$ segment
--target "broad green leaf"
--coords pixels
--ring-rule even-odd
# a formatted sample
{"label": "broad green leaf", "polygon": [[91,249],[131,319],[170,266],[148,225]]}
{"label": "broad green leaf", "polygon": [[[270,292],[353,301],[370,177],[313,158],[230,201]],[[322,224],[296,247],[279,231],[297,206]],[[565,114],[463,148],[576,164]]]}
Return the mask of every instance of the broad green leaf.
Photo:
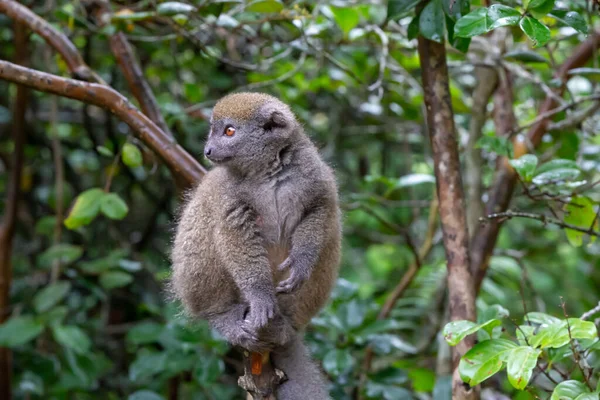
{"label": "broad green leaf", "polygon": [[576,397],[575,400],[598,400],[600,396],[599,395],[598,393],[585,393]]}
{"label": "broad green leaf", "polygon": [[552,10],[554,6],[555,0],[532,0],[529,4],[527,8],[528,12],[532,14],[536,18],[542,18]]}
{"label": "broad green leaf", "polygon": [[508,317],[510,314],[508,310],[500,305],[496,304],[489,306],[480,312],[477,313],[478,323],[480,323],[491,320],[496,319],[500,319]]}
{"label": "broad green leaf", "polygon": [[221,358],[213,356],[203,357],[198,360],[195,367],[193,371],[193,375],[196,381],[202,386],[210,385],[216,381],[223,373],[225,369],[225,366]]}
{"label": "broad green leaf", "polygon": [[151,11],[145,12],[134,12],[128,11],[130,12],[121,12],[115,13],[111,15],[111,21],[120,21],[133,22],[146,20],[155,17],[156,13]]}
{"label": "broad green leaf", "polygon": [[412,10],[419,2],[419,0],[389,0],[387,8],[387,19],[390,20],[395,19],[399,17],[406,12]]}
{"label": "broad green leaf", "polygon": [[551,33],[548,27],[544,25],[534,18],[529,16],[527,16],[520,20],[519,25],[521,29],[529,38],[533,43],[534,47],[538,47],[542,46],[548,42],[551,37]]}
{"label": "broad green leaf", "polygon": [[173,16],[179,14],[187,14],[195,11],[195,7],[189,4],[184,3],[180,2],[169,1],[169,2],[160,3],[156,8],[158,15],[169,16]]}
{"label": "broad green leaf", "polygon": [[517,159],[509,160],[511,166],[517,171],[518,175],[522,177],[525,182],[529,182],[532,178],[538,162],[538,158],[534,155],[530,154],[526,154]]}
{"label": "broad green leaf", "polygon": [[468,38],[486,33],[487,31],[487,8],[480,8],[471,12],[458,20],[454,27],[454,33],[456,36]]}
{"label": "broad green leaf", "polygon": [[522,346],[514,349],[509,353],[506,360],[507,366],[507,373],[509,381],[513,387],[522,390],[527,386],[532,375],[532,372],[536,365],[538,357],[541,353],[541,349],[535,349],[528,346]]}
{"label": "broad green leaf", "polygon": [[390,354],[394,349],[410,354],[415,354],[417,350],[414,346],[408,343],[401,339],[398,335],[392,334],[373,334],[368,336],[368,339],[372,346],[374,350],[377,354]]}
{"label": "broad green leaf", "polygon": [[599,68],[579,67],[581,68],[574,68],[570,70],[569,70],[568,74],[571,75],[600,75],[600,68]]}
{"label": "broad green leaf", "polygon": [[70,290],[71,286],[70,282],[65,281],[61,281],[50,285],[43,289],[37,293],[33,300],[34,308],[37,313],[42,313],[50,309],[61,301],[67,294]]}
{"label": "broad green leaf", "polygon": [[124,143],[121,156],[123,163],[127,166],[131,168],[140,167],[143,163],[143,159],[142,154],[138,147],[133,144],[129,143]]}
{"label": "broad green leaf", "polygon": [[580,175],[580,170],[573,168],[556,168],[542,173],[536,174],[532,181],[535,185],[555,184],[562,181],[567,181],[575,179]]}
{"label": "broad green leaf", "polygon": [[358,10],[354,8],[343,7],[331,7],[331,10],[334,16],[334,19],[337,24],[344,33],[345,37],[352,29],[357,26],[360,20],[360,16]]}
{"label": "broad green leaf", "polygon": [[44,383],[42,377],[30,371],[25,371],[21,377],[19,381],[18,386],[19,390],[25,393],[32,394],[39,396],[43,396],[44,392]]}
{"label": "broad green leaf", "polygon": [[553,394],[552,392],[551,400],[574,400],[580,395],[584,394],[589,393],[587,386],[582,382],[574,380],[568,380],[559,383],[554,389]]}
{"label": "broad green leaf", "polygon": [[526,63],[549,63],[549,60],[537,53],[533,51],[525,50],[514,50],[516,51],[511,51],[504,54],[503,58],[510,60],[514,60],[519,61]]}
{"label": "broad green leaf", "polygon": [[42,253],[39,257],[38,261],[40,266],[47,268],[51,266],[55,262],[59,262],[63,265],[69,264],[73,262],[81,257],[83,253],[83,249],[82,247],[69,244],[58,244],[49,248]]}
{"label": "broad green leaf", "polygon": [[425,183],[435,183],[435,178],[433,175],[425,174],[421,174],[415,173],[417,174],[411,174],[403,176],[399,178],[394,188],[400,188],[409,187]]}
{"label": "broad green leaf", "polygon": [[567,326],[567,321],[562,321],[561,324],[553,325],[547,328],[540,329],[540,333],[547,331],[549,332],[541,342],[540,345],[543,348],[559,348],[569,343],[571,339],[575,340],[588,339],[593,339],[597,338],[597,331],[593,322],[589,321],[585,321],[578,318],[569,318]]}
{"label": "broad green leaf", "polygon": [[86,333],[77,326],[61,325],[54,325],[52,328],[54,339],[63,346],[71,349],[79,354],[84,354],[89,351],[92,343]]}
{"label": "broad green leaf", "polygon": [[500,4],[495,4],[490,6],[487,13],[487,30],[489,31],[499,27],[506,26],[513,26],[518,24],[521,19],[521,13],[517,10],[511,7]]}
{"label": "broad green leaf", "polygon": [[568,26],[572,27],[579,32],[584,34],[588,34],[589,30],[588,25],[584,18],[577,12],[573,11],[561,10],[554,9],[549,15],[554,18]]}
{"label": "broad green leaf", "polygon": [[542,174],[542,173],[554,170],[561,169],[579,169],[579,168],[576,162],[572,160],[562,159],[554,159],[539,166],[536,170],[536,175]]}
{"label": "broad green leaf", "polygon": [[517,339],[520,345],[531,345],[531,341],[535,333],[535,327],[530,325],[520,325],[518,330],[517,328],[516,333]]}
{"label": "broad green leaf", "polygon": [[136,345],[145,344],[155,342],[159,339],[164,330],[164,326],[155,322],[148,321],[150,322],[143,322],[136,325],[127,332],[126,339],[129,342]]}
{"label": "broad green leaf", "polygon": [[280,1],[272,0],[265,0],[263,1],[261,0],[250,3],[246,10],[250,12],[265,13],[276,13],[280,12],[284,9],[284,5]]}
{"label": "broad green leaf", "polygon": [[334,376],[338,376],[353,368],[355,361],[348,349],[333,349],[328,352],[325,356],[323,360],[323,367],[326,372]]}
{"label": "broad green leaf", "polygon": [[442,0],[442,6],[447,16],[451,18],[451,20],[455,21],[468,14],[470,10],[470,0]]}
{"label": "broad green leaf", "polygon": [[164,400],[164,397],[155,392],[147,390],[140,390],[135,392],[128,396],[127,400]]}
{"label": "broad green leaf", "polygon": [[[595,205],[593,201],[587,197],[573,197],[568,205],[566,205],[565,210],[567,214],[564,218],[565,223],[586,229],[592,228],[592,224],[597,225],[593,222],[596,221],[596,212],[594,208]],[[584,233],[570,229],[564,229],[570,244],[577,247],[582,246]]]}
{"label": "broad green leaf", "polygon": [[508,139],[504,137],[490,136],[482,136],[477,142],[475,147],[482,149],[488,152],[493,153],[504,156],[511,156],[513,153],[513,147],[512,143]]}
{"label": "broad green leaf", "polygon": [[473,386],[478,384],[490,377],[500,370],[512,350],[518,346],[514,343],[504,339],[492,339],[478,343],[461,358],[459,365],[459,372],[463,381]]}
{"label": "broad green leaf", "polygon": [[20,316],[14,316],[10,318],[0,326],[0,346],[2,347],[13,348],[24,344],[34,339],[43,331],[44,327],[41,322],[38,321],[31,316],[24,315]]}
{"label": "broad green leaf", "polygon": [[111,219],[116,220],[120,220],[124,218],[127,214],[129,210],[127,204],[115,193],[109,193],[104,196],[101,203],[101,210],[104,215]]}
{"label": "broad green leaf", "polygon": [[426,38],[440,43],[444,43],[444,31],[445,27],[444,22],[445,19],[440,0],[431,0],[422,11],[419,18],[419,30],[421,35]]}
{"label": "broad green leaf", "polygon": [[398,386],[373,382],[369,380],[366,385],[366,394],[369,399],[398,400],[396,399],[409,399],[413,397],[410,391],[404,388]]}
{"label": "broad green leaf", "polygon": [[100,205],[105,194],[104,191],[98,188],[94,188],[85,191],[78,195],[70,211],[68,216],[64,221],[64,225],[69,229],[75,229],[88,224],[97,216],[100,210]]}
{"label": "broad green leaf", "polygon": [[119,267],[123,257],[124,257],[128,254],[126,250],[121,249],[117,249],[112,251],[104,257],[88,261],[79,262],[77,267],[87,274],[96,275],[101,273],[110,269]]}
{"label": "broad green leaf", "polygon": [[104,146],[97,146],[96,149],[98,152],[100,154],[106,157],[113,157],[114,155],[114,154],[111,150]]}
{"label": "broad green leaf", "polygon": [[556,317],[540,312],[530,312],[526,315],[525,319],[533,323],[543,325],[547,325],[558,324],[562,322],[562,320]]}
{"label": "broad green leaf", "polygon": [[477,324],[471,321],[466,320],[454,321],[447,324],[446,325],[443,330],[443,334],[446,341],[452,346],[456,345],[467,336],[476,332],[481,329],[493,329],[493,327],[501,325],[501,321],[498,319],[492,319],[479,324]]}
{"label": "broad green leaf", "polygon": [[129,379],[134,382],[143,380],[148,378],[163,371],[165,368],[167,360],[167,352],[161,352],[153,353],[147,352],[138,352],[137,358],[135,360],[129,367]]}
{"label": "broad green leaf", "polygon": [[109,271],[101,274],[99,279],[100,283],[104,288],[108,290],[125,286],[133,281],[133,276],[125,272],[119,271]]}

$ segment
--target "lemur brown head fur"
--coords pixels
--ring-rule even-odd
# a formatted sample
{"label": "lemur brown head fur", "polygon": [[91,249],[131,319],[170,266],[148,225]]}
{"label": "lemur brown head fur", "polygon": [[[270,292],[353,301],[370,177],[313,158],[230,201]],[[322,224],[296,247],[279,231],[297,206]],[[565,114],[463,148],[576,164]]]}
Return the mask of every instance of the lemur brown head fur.
{"label": "lemur brown head fur", "polygon": [[250,168],[260,168],[268,165],[277,155],[281,150],[287,146],[299,127],[294,115],[287,105],[274,97],[263,93],[237,93],[226,96],[215,105],[211,119],[211,127],[204,153],[207,158],[216,164],[221,164],[239,170]]}

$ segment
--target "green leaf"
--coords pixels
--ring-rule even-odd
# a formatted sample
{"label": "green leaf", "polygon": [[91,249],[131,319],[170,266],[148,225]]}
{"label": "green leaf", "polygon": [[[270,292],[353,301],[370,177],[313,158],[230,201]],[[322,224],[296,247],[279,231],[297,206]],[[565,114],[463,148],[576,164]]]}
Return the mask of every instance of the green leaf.
{"label": "green leaf", "polygon": [[520,20],[519,25],[521,29],[529,38],[533,43],[534,47],[538,47],[542,46],[548,42],[551,37],[551,33],[548,27],[539,22],[538,20],[532,17],[527,16]]}
{"label": "green leaf", "polygon": [[93,221],[100,211],[100,205],[105,194],[104,191],[98,188],[93,188],[83,192],[77,196],[68,216],[64,221],[64,225],[69,229],[75,229],[88,224]]}
{"label": "green leaf", "polygon": [[129,210],[127,204],[115,193],[109,193],[104,196],[101,203],[101,210],[104,215],[111,219],[116,220],[120,220],[124,218],[127,214]]}
{"label": "green leaf", "polygon": [[487,14],[487,29],[488,31],[504,26],[513,26],[518,24],[521,19],[521,13],[517,10],[511,7],[499,4],[495,4],[490,6]]}
{"label": "green leaf", "polygon": [[528,4],[527,11],[529,12],[536,18],[543,18],[552,10],[554,6],[555,0],[533,0]]}
{"label": "green leaf", "polygon": [[477,142],[475,147],[482,149],[490,153],[493,153],[504,156],[513,154],[513,147],[512,143],[508,139],[504,137],[490,136],[482,136]]}
{"label": "green leaf", "polygon": [[47,268],[51,266],[55,262],[59,262],[64,265],[69,264],[73,262],[81,257],[83,253],[83,249],[82,247],[69,244],[58,244],[51,247],[46,250],[39,256],[38,261],[41,267]]}
{"label": "green leaf", "polygon": [[419,30],[421,35],[426,38],[440,43],[444,43],[444,36],[445,22],[444,13],[441,5],[440,0],[431,0],[422,11],[419,18]]}
{"label": "green leaf", "polygon": [[558,324],[562,322],[562,320],[556,317],[540,312],[530,312],[526,315],[525,319],[533,323],[543,325],[549,325]]}
{"label": "green leaf", "polygon": [[129,379],[134,382],[143,380],[148,378],[163,371],[165,368],[167,360],[167,353],[165,352],[154,353],[146,352],[140,352],[134,362],[130,365],[129,372]]}
{"label": "green leaf", "polygon": [[555,184],[562,181],[567,181],[575,179],[580,175],[580,170],[575,168],[558,168],[537,174],[532,180],[534,184],[538,185]]}
{"label": "green leaf", "polygon": [[127,166],[131,168],[140,167],[143,163],[143,159],[142,154],[138,147],[130,143],[124,143],[121,156],[123,163]]}
{"label": "green leaf", "polygon": [[507,366],[507,373],[509,381],[513,387],[522,391],[527,385],[532,375],[532,372],[536,365],[538,358],[541,353],[541,349],[535,349],[528,346],[522,346],[514,349],[510,352],[506,360]]}
{"label": "green leaf", "polygon": [[542,348],[559,348],[568,344],[573,339],[595,339],[597,336],[597,331],[593,322],[581,320],[577,318],[568,319],[569,325],[567,325],[567,321],[563,321],[559,324],[552,325],[541,329],[536,337],[539,335],[540,339],[530,344],[535,347],[539,346]]}
{"label": "green leaf", "polygon": [[113,157],[114,155],[114,154],[111,150],[104,146],[97,146],[96,149],[98,152],[100,154],[106,157]]}
{"label": "green leaf", "polygon": [[401,339],[398,335],[392,334],[371,334],[373,335],[368,335],[368,339],[372,346],[374,350],[377,354],[390,354],[394,349],[410,354],[415,354],[417,350],[415,347]]}
{"label": "green leaf", "polygon": [[251,12],[266,13],[275,13],[280,12],[284,9],[284,5],[280,1],[270,0],[266,0],[264,1],[258,1],[251,3],[245,10]]}
{"label": "green leaf", "polygon": [[[596,221],[596,212],[594,208],[595,205],[593,201],[587,197],[573,197],[568,205],[566,205],[565,210],[567,214],[564,219],[565,223],[587,229],[592,228],[592,224]],[[582,246],[584,233],[570,229],[564,229],[570,244],[577,247]]]}
{"label": "green leaf", "polygon": [[554,159],[539,166],[536,171],[536,175],[546,172],[559,169],[579,169],[579,168],[576,162],[572,160],[562,159]]}
{"label": "green leaf", "polygon": [[588,34],[589,30],[588,25],[584,18],[578,13],[574,11],[563,10],[559,10],[555,9],[549,15],[564,24],[573,28],[579,32],[584,34]]}
{"label": "green leaf", "polygon": [[328,352],[325,356],[323,360],[323,367],[326,372],[334,376],[338,376],[353,368],[355,361],[348,349],[333,349]]}
{"label": "green leaf", "polygon": [[71,284],[66,281],[61,281],[50,285],[37,293],[33,300],[34,308],[37,313],[42,313],[50,309],[61,301],[67,294],[71,288]]}
{"label": "green leaf", "polygon": [[549,61],[544,57],[533,51],[523,50],[516,50],[505,53],[503,57],[504,59],[520,61],[526,63],[549,63]]}
{"label": "green leaf", "polygon": [[[132,22],[141,21],[155,17],[157,13],[150,11],[146,12],[133,12],[115,13],[111,15],[111,21],[125,21]],[[111,25],[106,27],[110,31],[110,27],[115,28]],[[109,33],[112,34],[114,33]]]}
{"label": "green leaf", "polygon": [[551,400],[575,400],[579,395],[589,393],[587,386],[582,382],[574,380],[568,380],[559,383],[555,388],[551,396]]}
{"label": "green leaf", "polygon": [[429,174],[425,174],[415,173],[416,174],[411,174],[400,177],[395,185],[395,188],[401,188],[410,187],[421,184],[426,183],[430,183],[435,184],[435,177]]}
{"label": "green leaf", "polygon": [[389,0],[387,8],[387,19],[390,20],[396,19],[406,12],[412,10],[419,2],[419,0]]}
{"label": "green leaf", "polygon": [[39,396],[43,396],[44,392],[44,383],[42,377],[30,371],[25,371],[21,377],[19,381],[18,386],[19,390],[25,393],[32,394]]}
{"label": "green leaf", "polygon": [[518,175],[522,177],[525,182],[529,182],[532,178],[538,162],[538,158],[534,155],[530,154],[526,154],[517,159],[509,160],[510,165],[517,171]]}
{"label": "green leaf", "polygon": [[442,6],[447,16],[451,18],[451,20],[455,21],[468,14],[470,10],[470,0],[442,0]]}
{"label": "green leaf", "polygon": [[510,353],[517,345],[510,341],[503,339],[493,339],[478,343],[461,358],[459,365],[459,372],[463,381],[472,386],[475,386],[493,375],[501,369],[504,362]]}
{"label": "green leaf", "polygon": [[199,359],[193,371],[193,375],[197,382],[202,386],[209,385],[217,381],[218,378],[222,375],[225,370],[225,366],[221,358],[210,355],[209,357],[203,357]]}
{"label": "green leaf", "polygon": [[408,390],[404,388],[392,385],[373,382],[369,380],[366,385],[366,394],[369,399],[398,400],[396,399],[408,399],[413,398],[412,393]]}
{"label": "green leaf", "polygon": [[133,276],[125,272],[117,271],[111,271],[102,273],[99,279],[100,283],[104,288],[108,290],[125,286],[133,281]]}
{"label": "green leaf", "polygon": [[43,324],[32,317],[32,316],[23,315],[21,316],[14,316],[9,319],[0,326],[0,346],[2,347],[13,348],[24,344],[36,338],[44,329]]}
{"label": "green leaf", "polygon": [[86,333],[77,326],[54,325],[52,328],[54,339],[63,346],[71,349],[79,354],[84,354],[89,351],[92,343]]}
{"label": "green leaf", "polygon": [[488,31],[487,26],[487,8],[480,8],[471,12],[458,20],[454,27],[454,35],[461,37],[468,38],[486,33]]}
{"label": "green leaf", "polygon": [[568,74],[572,76],[577,75],[600,75],[600,68],[579,67],[581,68],[574,68],[570,70],[569,70]]}
{"label": "green leaf", "polygon": [[155,392],[147,390],[140,390],[135,392],[128,396],[127,400],[164,400],[164,397]]}
{"label": "green leaf", "polygon": [[337,24],[344,33],[346,37],[352,29],[357,26],[360,20],[360,16],[358,10],[354,8],[340,7],[331,7],[334,19]]}
{"label": "green leaf", "polygon": [[501,325],[501,321],[498,319],[492,319],[479,324],[477,324],[471,321],[466,320],[454,321],[447,324],[446,325],[443,330],[443,334],[446,341],[452,346],[456,345],[467,336],[472,334],[482,329],[490,330],[497,326]]}
{"label": "green leaf", "polygon": [[520,325],[518,330],[517,328],[516,333],[516,334],[518,342],[522,345],[531,345],[531,340],[535,334],[535,327],[530,325]]}
{"label": "green leaf", "polygon": [[496,319],[500,319],[508,317],[510,314],[508,310],[500,305],[494,304],[481,311],[477,313],[478,321],[480,323],[491,320]]}
{"label": "green leaf", "polygon": [[127,332],[126,339],[129,342],[136,345],[152,343],[158,341],[160,337],[164,330],[164,326],[155,322],[149,322],[143,322],[136,325],[131,329]]}
{"label": "green leaf", "polygon": [[159,15],[166,16],[173,16],[177,14],[188,14],[196,10],[194,6],[185,3],[179,2],[170,1],[168,2],[161,3],[157,6],[156,10]]}

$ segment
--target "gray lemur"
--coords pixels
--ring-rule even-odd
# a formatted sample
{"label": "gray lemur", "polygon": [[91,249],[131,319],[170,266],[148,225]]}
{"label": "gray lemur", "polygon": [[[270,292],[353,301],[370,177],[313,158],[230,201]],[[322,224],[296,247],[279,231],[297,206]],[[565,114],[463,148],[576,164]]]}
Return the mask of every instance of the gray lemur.
{"label": "gray lemur", "polygon": [[325,163],[288,106],[272,96],[258,93],[239,93],[224,97],[214,106],[210,133],[203,153],[215,166],[203,179],[195,191],[190,195],[179,221],[172,253],[173,272],[171,284],[173,293],[191,316],[205,319],[232,344],[253,351],[272,350],[273,364],[285,372],[289,380],[278,387],[277,397],[281,400],[309,399],[318,400],[329,398],[324,380],[317,367],[311,360],[299,333],[325,304],[336,280],[340,258],[341,233],[337,186],[333,172]]}

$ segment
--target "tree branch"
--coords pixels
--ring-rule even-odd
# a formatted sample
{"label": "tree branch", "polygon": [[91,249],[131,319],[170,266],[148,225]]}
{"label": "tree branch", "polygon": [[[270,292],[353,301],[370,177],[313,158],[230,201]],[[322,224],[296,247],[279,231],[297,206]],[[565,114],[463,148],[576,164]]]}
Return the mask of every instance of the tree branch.
{"label": "tree branch", "polygon": [[[21,189],[21,181],[24,159],[24,150],[26,138],[26,113],[28,102],[28,89],[24,86],[18,85],[13,110],[12,132],[14,145],[12,155],[10,177],[7,184],[6,199],[3,218],[0,227],[0,324],[7,320],[10,303],[10,291],[12,280],[12,248],[17,219],[17,215],[20,203]],[[0,398],[12,399],[11,379],[12,365],[12,355],[9,348],[0,348]],[[28,59],[28,33],[26,28],[23,24],[16,22],[14,26],[15,47],[16,51],[15,61],[22,64],[26,64]]]}
{"label": "tree branch", "polygon": [[42,37],[53,48],[61,55],[73,77],[77,79],[88,81],[94,81],[100,83],[104,83],[100,77],[87,66],[74,44],[70,41],[66,35],[56,29],[48,22],[38,16],[26,7],[13,0],[0,0],[0,13],[4,14],[17,22],[21,23]]}
{"label": "tree branch", "polygon": [[98,84],[79,81],[60,77],[20,66],[0,60],[0,78],[41,91],[46,92],[92,104],[108,110],[130,126],[135,136],[143,142],[160,157],[175,176],[181,178],[185,184],[192,185],[200,180],[205,172],[204,168],[172,138],[166,134],[146,116],[136,108],[123,96],[110,87]]}
{"label": "tree branch", "polygon": [[[445,46],[420,36],[418,40],[418,48],[427,114],[427,125],[432,145],[438,198],[444,245],[447,259],[450,320],[476,320],[474,281],[469,266],[469,239],[458,152],[458,148],[449,85]],[[475,342],[471,336],[452,349],[453,379],[452,387],[453,399],[463,400],[479,398],[479,389],[465,386],[457,370],[460,359]]]}
{"label": "tree branch", "polygon": [[584,233],[593,236],[600,237],[600,232],[595,231],[592,227],[585,228],[570,224],[548,216],[541,214],[523,212],[507,210],[508,211],[488,215],[479,219],[482,222],[486,222],[487,220],[496,219],[506,220],[518,217],[532,219],[540,221],[546,224],[552,224],[565,229],[569,229]]}
{"label": "tree branch", "polygon": [[[495,246],[501,223],[490,223],[480,228],[474,236],[470,251],[471,259],[471,272],[476,278],[476,290],[478,290],[485,276],[491,255]],[[512,196],[517,178],[515,171],[510,165],[506,157],[502,157],[498,163],[495,181],[489,193],[489,201],[486,208],[488,214],[502,212],[507,210]],[[563,84],[555,91],[560,94],[564,92],[569,70],[580,67],[590,60],[595,50],[600,44],[600,32],[594,32],[580,45],[576,48],[574,52],[558,69],[555,75]],[[542,136],[546,133],[549,122],[549,116],[531,127],[527,134],[527,141],[535,147],[540,143]],[[539,108],[538,114],[547,113],[557,106],[556,100],[549,95]],[[513,140],[515,157],[519,157],[527,152],[527,147],[525,142]]]}
{"label": "tree branch", "polygon": [[[172,137],[174,137],[168,126],[161,112],[158,104],[150,86],[145,78],[141,67],[135,55],[132,47],[123,32],[119,31],[109,37],[109,41],[111,49],[134,97],[136,98],[144,114],[150,118],[163,132]],[[105,0],[96,0],[86,4],[87,9],[94,15],[98,26],[103,27],[110,23],[111,11],[109,2]]]}

